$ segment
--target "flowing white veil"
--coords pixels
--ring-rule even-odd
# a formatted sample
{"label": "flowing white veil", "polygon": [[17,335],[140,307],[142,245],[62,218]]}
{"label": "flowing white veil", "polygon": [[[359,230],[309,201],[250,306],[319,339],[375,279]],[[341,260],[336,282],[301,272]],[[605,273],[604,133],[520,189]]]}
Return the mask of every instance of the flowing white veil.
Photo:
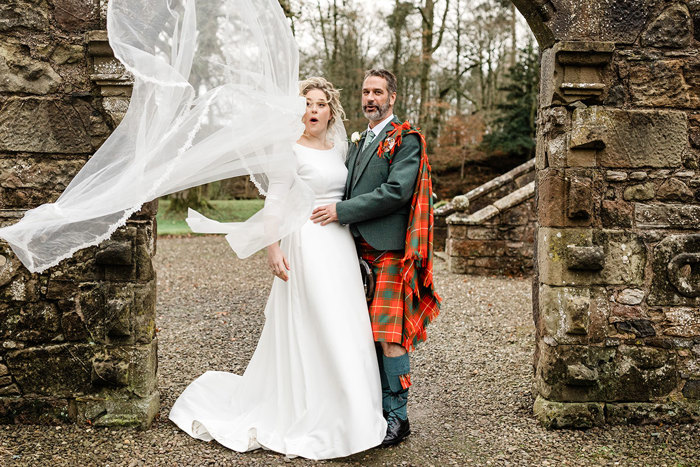
{"label": "flowing white veil", "polygon": [[[81,249],[104,241],[146,202],[163,195],[220,179],[249,174],[264,195],[273,181],[274,191],[266,198],[265,208],[243,224],[216,224],[242,258],[290,233],[305,222],[313,206],[313,193],[296,175],[296,161],[291,148],[303,130],[304,99],[298,96],[298,51],[288,23],[277,0],[109,0],[107,22],[109,41],[115,55],[135,77],[130,105],[122,122],[79,172],[56,202],[27,211],[19,223],[0,229],[0,237],[8,242],[23,264],[32,272],[41,272]],[[193,211],[189,224],[200,231],[213,231],[212,222]],[[333,129],[335,144],[346,145],[342,123]]]}

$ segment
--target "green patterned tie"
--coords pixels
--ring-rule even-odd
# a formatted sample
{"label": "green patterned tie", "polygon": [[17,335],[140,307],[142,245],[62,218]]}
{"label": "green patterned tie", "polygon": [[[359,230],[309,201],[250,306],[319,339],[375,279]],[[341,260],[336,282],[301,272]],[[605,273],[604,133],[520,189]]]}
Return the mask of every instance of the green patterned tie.
{"label": "green patterned tie", "polygon": [[375,135],[372,130],[368,130],[367,134],[366,134],[364,143],[362,148],[362,152],[363,151],[370,145],[373,140],[375,136]]}

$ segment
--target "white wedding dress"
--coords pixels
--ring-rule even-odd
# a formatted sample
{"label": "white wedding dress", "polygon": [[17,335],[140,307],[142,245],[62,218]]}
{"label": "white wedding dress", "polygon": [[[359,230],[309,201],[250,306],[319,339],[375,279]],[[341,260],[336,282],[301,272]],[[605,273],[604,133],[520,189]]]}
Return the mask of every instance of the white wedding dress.
{"label": "white wedding dress", "polygon": [[[381,387],[376,356],[354,242],[348,228],[336,222],[325,226],[308,221],[299,229],[281,240],[281,247],[290,264],[288,283],[275,277],[265,311],[265,324],[254,354],[242,376],[220,371],[208,371],[190,384],[176,401],[169,415],[170,419],[191,436],[208,441],[213,439],[231,449],[242,452],[261,447],[288,455],[316,459],[343,457],[379,445],[385,436],[386,424],[382,414]],[[316,206],[342,200],[347,172],[340,151],[311,149],[297,144],[294,148],[300,177],[316,194]]]}

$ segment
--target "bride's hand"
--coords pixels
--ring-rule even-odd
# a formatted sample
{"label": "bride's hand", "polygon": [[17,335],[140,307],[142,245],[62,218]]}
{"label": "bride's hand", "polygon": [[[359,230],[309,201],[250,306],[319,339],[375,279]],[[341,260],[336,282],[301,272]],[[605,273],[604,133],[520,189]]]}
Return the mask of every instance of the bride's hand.
{"label": "bride's hand", "polygon": [[289,280],[287,272],[290,268],[289,263],[277,242],[267,247],[268,264],[274,275],[285,281]]}

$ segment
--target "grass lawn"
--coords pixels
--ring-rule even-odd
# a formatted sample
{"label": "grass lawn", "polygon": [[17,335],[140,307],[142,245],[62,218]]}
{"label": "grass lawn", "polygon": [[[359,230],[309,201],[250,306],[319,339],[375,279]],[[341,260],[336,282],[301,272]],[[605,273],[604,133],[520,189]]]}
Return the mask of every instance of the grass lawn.
{"label": "grass lawn", "polygon": [[[214,209],[201,212],[206,216],[222,222],[233,222],[246,220],[263,207],[264,200],[211,200]],[[159,206],[157,215],[158,235],[182,235],[193,234],[185,222],[186,212],[179,214],[166,213],[170,204],[170,200],[160,199]]]}

